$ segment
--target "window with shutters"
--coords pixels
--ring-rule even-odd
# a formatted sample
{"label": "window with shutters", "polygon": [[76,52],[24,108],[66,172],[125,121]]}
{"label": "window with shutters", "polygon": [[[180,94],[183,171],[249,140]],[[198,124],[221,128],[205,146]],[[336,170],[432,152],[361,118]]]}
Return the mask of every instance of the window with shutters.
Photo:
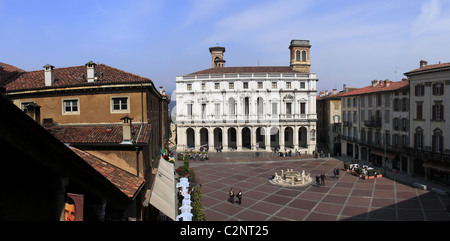
{"label": "window with shutters", "polygon": [[415,96],[424,96],[424,85],[416,85],[415,88]]}
{"label": "window with shutters", "polygon": [[432,120],[434,120],[438,121],[443,120],[444,114],[444,106],[441,104],[436,104],[432,106]]}
{"label": "window with shutters", "polygon": [[421,103],[416,103],[416,119],[421,120],[423,119],[422,111],[423,109],[423,104]]}
{"label": "window with shutters", "polygon": [[421,127],[417,127],[414,134],[414,148],[417,149],[422,149],[423,147],[423,129]]}
{"label": "window with shutters", "polygon": [[435,83],[437,84],[433,84],[433,95],[443,95],[444,90],[443,85],[442,83]]}

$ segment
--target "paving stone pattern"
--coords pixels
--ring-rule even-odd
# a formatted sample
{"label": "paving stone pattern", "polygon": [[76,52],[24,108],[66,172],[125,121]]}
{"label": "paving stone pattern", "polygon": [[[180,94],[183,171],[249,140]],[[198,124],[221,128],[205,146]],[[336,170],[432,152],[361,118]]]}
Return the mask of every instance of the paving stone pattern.
{"label": "paving stone pattern", "polygon": [[[208,162],[191,161],[191,165],[195,170],[197,181],[201,184],[203,196],[202,200],[208,221],[267,221],[271,220],[288,221],[336,221],[341,220],[364,221],[450,221],[446,210],[450,202],[450,197],[417,188],[386,178],[381,178],[370,180],[363,180],[346,172],[343,168],[343,162],[333,158],[270,158],[238,157],[238,154],[218,155],[213,154]],[[280,173],[288,168],[309,173],[314,180],[317,173],[326,175],[325,185],[319,187],[314,184],[303,187],[281,187],[270,183],[269,179],[275,172]],[[228,202],[228,191],[232,186],[236,194],[240,189],[243,193],[242,204]],[[340,169],[340,178],[333,178],[333,170],[336,167]]]}

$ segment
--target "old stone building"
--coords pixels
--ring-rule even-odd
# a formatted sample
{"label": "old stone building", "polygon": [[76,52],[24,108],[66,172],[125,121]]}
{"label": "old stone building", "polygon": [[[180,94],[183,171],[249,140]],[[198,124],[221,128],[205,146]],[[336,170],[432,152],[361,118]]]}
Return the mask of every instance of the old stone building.
{"label": "old stone building", "polygon": [[309,40],[292,40],[289,47],[290,51],[290,66],[279,66],[225,67],[224,53],[226,48],[217,46],[210,48],[212,68],[202,70],[189,74],[176,77],[176,98],[177,150],[182,151],[188,148],[208,147],[212,149],[218,146],[222,146],[225,152],[231,149],[244,150],[263,150],[270,151],[275,148],[279,148],[282,152],[286,149],[300,149],[302,154],[311,154],[316,149],[316,123],[317,119],[316,110],[316,74],[310,72],[310,45]]}

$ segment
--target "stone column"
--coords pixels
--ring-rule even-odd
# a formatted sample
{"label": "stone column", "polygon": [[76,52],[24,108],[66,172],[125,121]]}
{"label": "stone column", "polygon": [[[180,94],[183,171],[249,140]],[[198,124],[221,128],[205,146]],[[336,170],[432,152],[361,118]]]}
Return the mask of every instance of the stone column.
{"label": "stone column", "polygon": [[216,128],[212,127],[209,127],[208,130],[209,137],[208,138],[208,145],[209,151],[211,151],[215,150],[214,141],[215,141],[214,136],[214,129]]}
{"label": "stone column", "polygon": [[222,140],[223,149],[225,152],[225,150],[227,151],[229,147],[228,146],[228,129],[229,129],[228,127],[224,127],[223,130],[222,135],[223,133]]}
{"label": "stone column", "polygon": [[242,151],[242,127],[237,127],[236,130],[236,137],[237,147],[237,151]]}
{"label": "stone column", "polygon": [[286,127],[280,126],[279,131],[279,138],[280,152],[284,152],[285,150],[285,138],[284,134],[285,128]]}
{"label": "stone column", "polygon": [[256,131],[257,127],[253,126],[250,128],[251,132],[251,147],[254,147],[254,150],[256,150]]}
{"label": "stone column", "polygon": [[195,127],[194,130],[194,134],[195,138],[194,136],[195,142],[195,150],[199,150],[200,146],[200,138],[201,140],[200,133],[201,127]]}
{"label": "stone column", "polygon": [[185,151],[184,150],[187,144],[186,142],[187,138],[186,133],[187,128],[183,127],[178,127],[177,130],[177,141],[176,145],[177,147],[176,151],[179,152]]}
{"label": "stone column", "polygon": [[294,126],[293,129],[293,141],[294,149],[298,149],[299,147],[298,139],[298,135],[299,127],[298,126]]}
{"label": "stone column", "polygon": [[264,127],[265,129],[265,141],[266,151],[272,151],[270,144],[271,144],[270,141],[270,129],[271,127],[269,126]]}

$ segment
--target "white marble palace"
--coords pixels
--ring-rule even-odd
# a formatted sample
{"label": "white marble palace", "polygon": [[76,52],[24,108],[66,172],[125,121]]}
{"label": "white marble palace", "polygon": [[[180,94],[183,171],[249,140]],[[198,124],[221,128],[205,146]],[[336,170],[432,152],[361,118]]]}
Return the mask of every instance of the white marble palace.
{"label": "white marble palace", "polygon": [[294,151],[300,149],[301,154],[312,154],[316,147],[316,123],[317,119],[316,108],[316,74],[310,72],[310,45],[309,40],[292,40],[289,47],[290,51],[290,66],[225,67],[224,57],[225,47],[211,47],[212,68],[176,77],[176,99],[177,151],[182,151],[188,148],[198,149],[207,145],[212,152],[218,146],[222,146],[224,152],[234,149],[238,151],[259,150],[272,151],[275,147],[283,151],[291,149]]}

